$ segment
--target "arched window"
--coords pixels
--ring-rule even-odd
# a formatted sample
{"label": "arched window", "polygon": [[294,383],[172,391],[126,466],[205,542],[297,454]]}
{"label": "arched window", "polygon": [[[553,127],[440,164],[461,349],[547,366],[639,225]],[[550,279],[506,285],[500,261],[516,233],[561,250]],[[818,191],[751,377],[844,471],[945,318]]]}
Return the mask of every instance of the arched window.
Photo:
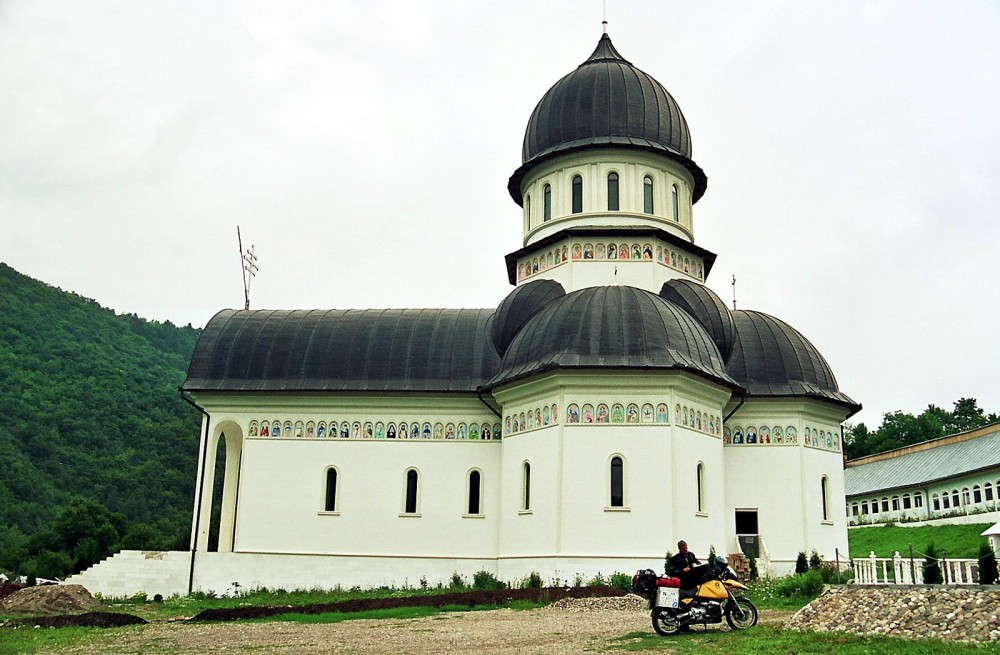
{"label": "arched window", "polygon": [[904,510],[911,508],[911,499],[909,494],[904,494],[902,497],[902,506]]}
{"label": "arched window", "polygon": [[704,474],[704,464],[699,462],[696,468],[696,481],[697,503],[697,511],[701,513],[705,512],[705,497]]}
{"label": "arched window", "polygon": [[822,521],[829,521],[829,500],[828,479],[826,475],[821,478],[821,491],[822,513]]}
{"label": "arched window", "polygon": [[969,487],[962,488],[961,496],[962,500],[962,505],[967,505],[971,504],[971,497]]}
{"label": "arched window", "polygon": [[653,214],[654,210],[653,197],[653,182],[652,177],[648,175],[644,177],[644,213]]}
{"label": "arched window", "polygon": [[467,513],[470,515],[479,515],[482,513],[481,506],[481,495],[482,491],[481,480],[481,473],[475,469],[469,472],[468,481],[468,498]]}
{"label": "arched window", "polygon": [[337,512],[337,489],[338,473],[336,468],[331,467],[326,470],[325,491],[324,511],[329,512]]}
{"label": "arched window", "polygon": [[404,514],[416,514],[418,511],[418,472],[414,469],[410,469],[406,471],[405,482],[406,486],[405,495],[405,501]]}
{"label": "arched window", "polygon": [[948,492],[944,492],[942,496],[941,509],[950,509],[950,498]]}
{"label": "arched window", "polygon": [[575,175],[572,180],[572,213],[582,213],[582,196],[583,192],[582,185],[582,177],[579,175]]}
{"label": "arched window", "polygon": [[974,485],[972,489],[972,498],[974,503],[979,505],[982,501],[982,496],[981,489],[979,485]]}
{"label": "arched window", "polygon": [[526,217],[530,228],[531,214],[531,196],[527,195],[525,198],[525,203]]}
{"label": "arched window", "polygon": [[619,177],[617,173],[613,172],[608,174],[608,211],[619,211]]}
{"label": "arched window", "polygon": [[857,503],[852,503],[851,508],[851,513],[856,516],[859,514],[859,507]]}
{"label": "arched window", "polygon": [[919,508],[922,507],[922,496],[920,493],[916,493],[913,497],[913,503],[915,508]]}
{"label": "arched window", "polygon": [[613,456],[610,462],[610,507],[624,507],[624,466],[623,459],[618,456]]}
{"label": "arched window", "polygon": [[940,511],[941,507],[939,496],[935,493],[931,497],[933,511]]}
{"label": "arched window", "polygon": [[861,514],[866,516],[869,512],[868,504],[867,501],[862,501],[861,506]]}
{"label": "arched window", "polygon": [[528,511],[531,509],[530,500],[530,481],[531,475],[529,462],[525,461],[522,466],[522,511]]}
{"label": "arched window", "polygon": [[679,222],[679,194],[677,185],[673,183],[672,188],[672,214],[674,222]]}
{"label": "arched window", "polygon": [[990,482],[984,483],[984,496],[986,501],[992,501],[994,497],[993,494],[993,487]]}
{"label": "arched window", "polygon": [[882,498],[881,501],[881,512],[888,512],[889,510],[889,502],[888,498]]}
{"label": "arched window", "polygon": [[549,221],[551,218],[551,185],[545,184],[543,192],[543,221]]}
{"label": "arched window", "polygon": [[955,508],[959,508],[961,504],[960,503],[960,499],[959,492],[956,488],[952,492],[952,506]]}
{"label": "arched window", "polygon": [[900,507],[900,500],[898,496],[894,496],[893,498],[892,496],[892,510],[895,511],[899,511]]}

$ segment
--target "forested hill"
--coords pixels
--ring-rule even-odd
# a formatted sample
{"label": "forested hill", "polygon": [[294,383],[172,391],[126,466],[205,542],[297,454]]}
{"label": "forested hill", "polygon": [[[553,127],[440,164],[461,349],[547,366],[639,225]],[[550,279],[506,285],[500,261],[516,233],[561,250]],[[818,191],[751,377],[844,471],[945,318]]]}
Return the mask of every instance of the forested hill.
{"label": "forested hill", "polygon": [[102,507],[125,516],[115,517],[118,531],[136,523],[146,524],[147,542],[154,533],[165,545],[185,541],[190,523],[201,415],[178,396],[199,329],[143,320],[134,315],[119,315],[93,301],[33,280],[0,263],[0,569],[13,566],[31,550],[59,547],[37,539],[69,505],[87,498],[97,503],[83,503],[82,507]]}

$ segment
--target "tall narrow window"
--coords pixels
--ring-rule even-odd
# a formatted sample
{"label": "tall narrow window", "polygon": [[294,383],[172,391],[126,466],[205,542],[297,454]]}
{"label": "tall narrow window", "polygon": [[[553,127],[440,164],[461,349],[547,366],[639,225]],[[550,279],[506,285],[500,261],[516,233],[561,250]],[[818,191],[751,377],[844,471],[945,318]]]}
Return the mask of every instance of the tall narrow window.
{"label": "tall narrow window", "polygon": [[327,469],[326,474],[325,500],[324,507],[324,511],[329,512],[333,512],[337,511],[337,470],[331,467]]}
{"label": "tall narrow window", "polygon": [[653,193],[653,179],[649,176],[644,176],[644,213],[650,214],[654,214]]}
{"label": "tall narrow window", "polygon": [[829,521],[829,501],[828,478],[824,475],[821,480],[821,490],[822,512],[822,521]]}
{"label": "tall narrow window", "polygon": [[583,192],[582,183],[582,177],[579,175],[575,175],[572,180],[572,213],[582,213],[582,196]]}
{"label": "tall narrow window", "polygon": [[551,218],[551,185],[545,184],[543,192],[543,221],[549,221]]}
{"label": "tall narrow window", "polygon": [[479,471],[474,470],[470,472],[468,480],[469,485],[468,492],[468,502],[467,513],[470,515],[477,515],[481,514],[481,475]]}
{"label": "tall narrow window", "polygon": [[527,195],[525,198],[525,204],[526,216],[528,223],[530,229],[531,213],[531,196]]}
{"label": "tall narrow window", "polygon": [[915,494],[913,499],[914,505],[915,508],[919,508],[922,507],[922,495],[919,494]]}
{"label": "tall narrow window", "polygon": [[608,211],[619,211],[619,177],[617,173],[611,172],[608,176]]}
{"label": "tall narrow window", "polygon": [[674,222],[679,222],[679,208],[678,189],[675,183],[672,187],[672,214]]}
{"label": "tall narrow window", "polygon": [[522,490],[523,494],[522,499],[522,511],[528,511],[531,509],[530,498],[530,485],[531,479],[530,464],[524,461],[522,469]]}
{"label": "tall narrow window", "polygon": [[409,469],[406,474],[405,514],[417,514],[418,487],[418,475],[417,470]]}
{"label": "tall narrow window", "polygon": [[697,511],[701,513],[705,512],[704,491],[704,464],[698,463],[696,471]]}
{"label": "tall narrow window", "polygon": [[611,459],[610,468],[610,507],[624,507],[624,480],[623,461],[621,457],[616,456]]}

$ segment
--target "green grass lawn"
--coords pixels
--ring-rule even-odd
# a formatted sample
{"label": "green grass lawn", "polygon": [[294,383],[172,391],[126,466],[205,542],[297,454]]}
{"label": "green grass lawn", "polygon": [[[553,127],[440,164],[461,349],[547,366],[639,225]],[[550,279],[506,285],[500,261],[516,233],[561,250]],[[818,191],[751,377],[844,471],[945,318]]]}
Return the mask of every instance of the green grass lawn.
{"label": "green grass lawn", "polygon": [[896,550],[906,558],[909,553],[909,545],[912,544],[915,557],[924,553],[928,544],[933,543],[939,556],[943,555],[948,558],[977,558],[979,545],[985,539],[979,535],[993,524],[989,523],[964,525],[948,525],[905,527],[897,525],[857,528],[849,530],[849,545],[851,557],[867,557],[873,550],[878,557],[891,557]]}

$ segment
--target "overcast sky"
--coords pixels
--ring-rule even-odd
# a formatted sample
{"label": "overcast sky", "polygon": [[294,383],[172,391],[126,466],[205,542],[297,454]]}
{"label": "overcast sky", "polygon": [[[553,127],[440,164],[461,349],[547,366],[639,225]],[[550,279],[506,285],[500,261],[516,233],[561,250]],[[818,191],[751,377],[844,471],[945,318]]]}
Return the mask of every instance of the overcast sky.
{"label": "overcast sky", "polygon": [[[250,292],[253,308],[490,307],[510,292],[502,256],[521,246],[521,212],[506,192],[507,178],[518,167],[524,127],[542,93],[591,54],[601,32],[602,0],[471,2],[282,2],[0,0],[0,260],[32,277],[142,317],[203,326],[218,309],[243,306],[236,225],[259,255],[260,272]],[[729,303],[735,274],[739,307],[774,314],[796,327],[825,354],[843,390],[866,407],[854,420],[877,426],[884,411],[913,411],[973,395],[991,412],[1000,409],[1000,124],[1000,2],[733,2],[608,0],[609,33],[621,54],[665,85],[679,103],[691,128],[694,160],[708,173],[708,192],[695,207],[696,242],[719,255],[707,284]]]}

